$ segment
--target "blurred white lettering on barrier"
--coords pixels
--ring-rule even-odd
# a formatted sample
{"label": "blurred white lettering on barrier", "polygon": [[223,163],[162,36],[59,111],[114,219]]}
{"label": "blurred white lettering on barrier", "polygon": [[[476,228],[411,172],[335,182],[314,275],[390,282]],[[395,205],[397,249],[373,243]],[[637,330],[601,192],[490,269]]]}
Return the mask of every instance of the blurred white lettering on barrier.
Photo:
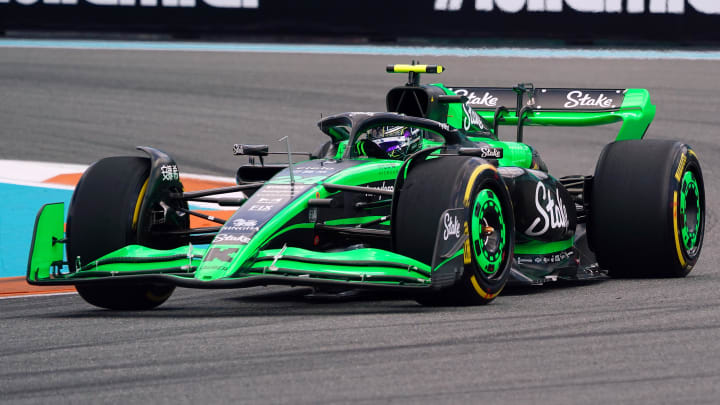
{"label": "blurred white lettering on barrier", "polygon": [[221,8],[259,8],[259,0],[201,0],[206,4],[212,7]]}
{"label": "blurred white lettering on barrier", "polygon": [[568,5],[573,9],[577,11],[586,12],[592,12],[596,13],[605,11],[605,0],[565,0]]}
{"label": "blurred white lettering on barrier", "polygon": [[503,11],[513,13],[520,11],[525,5],[525,0],[504,0],[496,5]]}
{"label": "blurred white lettering on barrier", "polygon": [[[589,13],[620,13],[625,12],[633,14],[644,13],[648,11],[653,14],[685,14],[686,4],[699,13],[712,14],[720,14],[720,0],[475,0],[475,11],[492,11],[496,9],[509,13],[516,13],[525,10],[533,12],[562,12],[564,4],[571,10]],[[458,11],[462,9],[463,0],[434,0],[434,10],[443,11]],[[214,0],[223,2],[228,1],[241,1],[239,0]]]}
{"label": "blurred white lettering on barrier", "polygon": [[651,13],[659,13],[663,14],[667,13],[676,14],[680,14],[684,13],[685,0],[650,0],[649,8]]}
{"label": "blurred white lettering on barrier", "polygon": [[[147,7],[185,7],[189,8],[196,7],[198,2],[204,3],[211,7],[220,8],[250,8],[255,9],[259,8],[259,0],[84,0],[84,2],[97,6],[110,7],[115,7],[119,6],[126,7],[132,7],[136,6]],[[22,5],[31,5],[39,3],[51,5],[77,5],[80,0],[0,0],[0,4],[13,2]],[[461,3],[463,0],[457,0]]]}
{"label": "blurred white lettering on barrier", "polygon": [[528,0],[527,5],[527,11],[539,11],[562,12],[563,0]]}
{"label": "blurred white lettering on barrier", "polygon": [[720,1],[716,0],[689,0],[690,5],[694,8],[699,12],[709,14],[720,14]]}
{"label": "blurred white lettering on barrier", "polygon": [[645,1],[646,0],[627,0],[627,2],[626,9],[628,13],[641,13],[645,11],[644,9]]}
{"label": "blurred white lettering on barrier", "polygon": [[436,10],[448,10],[452,11],[459,10],[462,5],[463,0],[436,0],[434,8]]}

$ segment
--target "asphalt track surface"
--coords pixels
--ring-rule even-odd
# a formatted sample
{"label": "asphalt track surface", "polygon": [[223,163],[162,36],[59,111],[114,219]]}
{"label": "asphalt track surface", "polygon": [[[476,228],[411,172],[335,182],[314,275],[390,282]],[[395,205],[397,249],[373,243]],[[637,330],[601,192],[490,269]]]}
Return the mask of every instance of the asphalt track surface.
{"label": "asphalt track surface", "polygon": [[[650,89],[659,113],[647,137],[684,139],[695,147],[703,165],[708,205],[705,245],[698,265],[686,279],[613,280],[579,285],[560,285],[506,291],[489,306],[469,308],[424,308],[405,298],[376,297],[340,302],[313,302],[302,297],[307,290],[280,288],[210,291],[180,290],[162,307],[150,312],[112,312],[92,308],[74,294],[0,300],[0,402],[17,403],[179,402],[302,403],[593,403],[716,403],[720,395],[720,284],[717,227],[720,149],[720,62],[678,61],[528,59],[443,57],[440,61],[449,68],[441,79],[448,84],[509,85],[530,81],[541,87],[642,87]],[[343,111],[383,111],[385,90],[406,80],[404,76],[384,74],[385,63],[408,62],[407,57],[370,56],[2,49],[0,53],[0,158],[43,160],[86,164],[104,156],[131,153],[135,145],[154,145],[175,155],[181,170],[230,176],[240,160],[230,155],[233,142],[275,143],[278,138],[290,134],[295,150],[309,150],[325,140],[314,125],[320,116]],[[610,140],[617,129],[532,129],[524,137],[538,148],[554,174],[591,173],[602,145]]]}

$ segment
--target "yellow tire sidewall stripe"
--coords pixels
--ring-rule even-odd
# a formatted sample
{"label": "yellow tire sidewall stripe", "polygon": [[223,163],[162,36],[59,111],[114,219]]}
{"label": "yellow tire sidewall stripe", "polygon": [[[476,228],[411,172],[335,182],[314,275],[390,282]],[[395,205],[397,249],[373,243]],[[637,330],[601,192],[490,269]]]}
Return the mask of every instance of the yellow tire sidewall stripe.
{"label": "yellow tire sidewall stripe", "polygon": [[680,264],[684,269],[686,266],[686,262],[683,256],[682,251],[680,245],[678,223],[677,217],[678,213],[678,192],[674,190],[673,197],[673,226],[676,248]]}
{"label": "yellow tire sidewall stripe", "polygon": [[[495,167],[489,164],[481,164],[475,168],[471,174],[465,191],[463,203],[466,208],[470,207],[470,198],[476,179],[483,171],[487,170],[498,171]],[[485,291],[479,284],[475,275],[470,276],[471,283],[478,295],[487,300],[491,300],[501,293],[502,288],[495,293],[491,294]],[[466,242],[465,251],[465,263],[468,264],[469,254],[470,253],[469,238]]]}
{"label": "yellow tire sidewall stripe", "polygon": [[483,164],[476,167],[470,176],[467,186],[465,191],[463,203],[466,208],[470,206],[470,202],[469,199],[476,179],[479,175],[481,173],[485,170],[491,170],[495,172],[498,170],[495,167],[489,164]]}
{"label": "yellow tire sidewall stripe", "polygon": [[137,227],[137,223],[142,202],[148,186],[149,176],[144,183],[141,189],[137,199],[134,211],[132,223],[132,228],[134,231]]}
{"label": "yellow tire sidewall stripe", "polygon": [[494,298],[499,295],[502,290],[502,288],[498,291],[495,293],[491,294],[485,291],[478,283],[475,275],[472,275],[470,279],[471,283],[473,286],[478,295],[479,295],[484,299],[485,299],[489,300]]}

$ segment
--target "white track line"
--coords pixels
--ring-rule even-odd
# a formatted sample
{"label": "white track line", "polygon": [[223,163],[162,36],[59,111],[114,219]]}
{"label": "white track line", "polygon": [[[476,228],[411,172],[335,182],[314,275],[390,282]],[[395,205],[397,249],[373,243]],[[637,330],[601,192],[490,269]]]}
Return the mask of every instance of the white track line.
{"label": "white track line", "polygon": [[54,296],[73,295],[77,295],[77,292],[64,292],[60,293],[48,293],[44,294],[42,293],[32,294],[22,293],[18,295],[8,296],[0,296],[0,300],[4,300],[21,298],[32,297],[41,297]]}

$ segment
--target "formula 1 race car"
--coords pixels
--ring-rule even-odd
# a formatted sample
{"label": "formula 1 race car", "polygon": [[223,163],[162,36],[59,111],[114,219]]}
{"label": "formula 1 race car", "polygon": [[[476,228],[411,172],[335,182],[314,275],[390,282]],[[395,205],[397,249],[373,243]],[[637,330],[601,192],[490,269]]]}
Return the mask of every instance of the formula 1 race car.
{"label": "formula 1 race car", "polygon": [[[509,281],[537,285],[558,279],[585,280],[612,277],[685,277],[697,262],[703,242],[705,205],[702,171],[695,151],[682,141],[642,140],[656,112],[646,89],[560,89],[521,84],[512,88],[448,87],[442,84],[420,85],[420,73],[442,73],[442,65],[388,65],[388,72],[408,74],[408,82],[387,92],[387,112],[353,112],[324,117],[317,126],[330,138],[305,160],[294,164],[289,141],[285,152],[270,152],[267,145],[234,144],[234,154],[248,156],[250,161],[237,169],[237,186],[185,193],[176,163],[169,155],[153,148],[139,147],[148,157],[130,156],[103,158],[88,168],[74,191],[65,228],[63,203],[45,205],[37,215],[26,280],[35,285],[72,284],[87,302],[108,309],[150,309],[165,302],[177,286],[197,288],[235,288],[268,285],[312,286],[315,291],[329,294],[361,289],[402,291],[427,305],[485,304],[497,297]],[[617,140],[604,147],[592,176],[553,177],[536,151],[523,141],[523,128],[528,125],[586,126],[622,122]],[[227,222],[189,209],[188,201],[238,207]],[[514,142],[498,140],[499,125],[514,125],[517,138]],[[219,223],[217,227],[189,228],[191,214]],[[287,154],[288,165],[265,164],[263,158],[272,153]]]}

